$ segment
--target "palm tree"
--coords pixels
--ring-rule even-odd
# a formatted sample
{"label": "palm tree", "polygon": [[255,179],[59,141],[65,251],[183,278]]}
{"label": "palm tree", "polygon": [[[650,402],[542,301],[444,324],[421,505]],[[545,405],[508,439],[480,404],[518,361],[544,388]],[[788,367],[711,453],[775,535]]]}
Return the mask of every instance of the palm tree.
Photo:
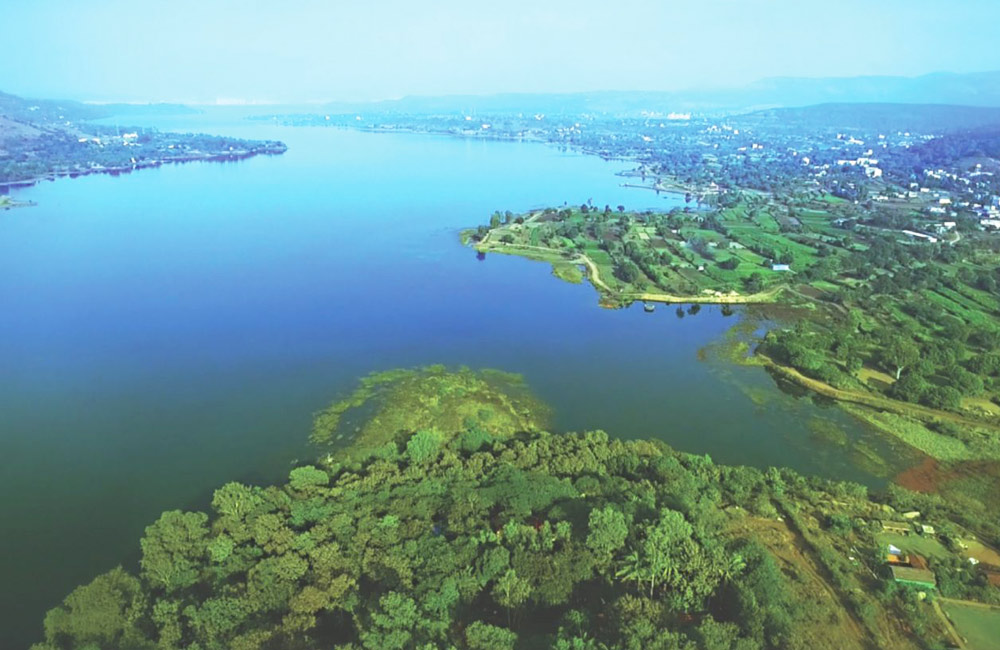
{"label": "palm tree", "polygon": [[731,554],[727,559],[721,570],[722,579],[727,582],[732,580],[743,572],[746,567],[746,560],[739,554]]}
{"label": "palm tree", "polygon": [[616,577],[621,578],[627,582],[634,581],[637,587],[648,578],[648,571],[638,553],[634,551],[626,555],[622,561],[622,565],[616,572]]}

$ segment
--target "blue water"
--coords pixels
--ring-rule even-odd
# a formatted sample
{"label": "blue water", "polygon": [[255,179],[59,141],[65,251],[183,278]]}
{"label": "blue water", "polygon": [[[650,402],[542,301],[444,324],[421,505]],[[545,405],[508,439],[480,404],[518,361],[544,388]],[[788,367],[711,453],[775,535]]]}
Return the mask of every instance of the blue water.
{"label": "blue water", "polygon": [[[622,165],[534,144],[476,142],[425,136],[236,124],[213,130],[239,136],[282,139],[290,145],[287,154],[232,163],[198,163],[145,170],[121,177],[90,176],[18,190],[14,196],[39,205],[0,213],[0,494],[0,576],[0,647],[21,647],[40,637],[42,615],[73,587],[118,564],[136,562],[141,531],[165,509],[203,506],[212,489],[228,480],[279,481],[295,458],[304,458],[311,414],[372,370],[432,363],[493,367],[524,374],[537,393],[554,407],[556,430],[603,428],[620,437],[660,436],[678,449],[709,454],[719,462],[790,465],[804,472],[877,483],[838,448],[817,448],[805,424],[811,417],[831,421],[854,438],[868,435],[843,414],[780,393],[766,374],[756,369],[726,370],[697,361],[697,351],[735,324],[712,307],[680,320],[668,306],[648,315],[639,307],[615,311],[600,309],[592,287],[558,282],[543,264],[494,254],[480,261],[457,241],[459,229],[487,221],[491,211],[584,203],[667,208],[682,202],[619,186]],[[769,395],[764,405],[749,398],[753,390]]]}

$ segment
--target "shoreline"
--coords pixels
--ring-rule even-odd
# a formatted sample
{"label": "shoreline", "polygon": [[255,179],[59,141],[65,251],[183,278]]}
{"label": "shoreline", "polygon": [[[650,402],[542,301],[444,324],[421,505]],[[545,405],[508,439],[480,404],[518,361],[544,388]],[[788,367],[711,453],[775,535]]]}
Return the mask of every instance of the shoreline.
{"label": "shoreline", "polygon": [[0,190],[6,190],[30,187],[46,181],[53,181],[63,178],[76,178],[82,176],[105,174],[116,176],[144,169],[159,167],[166,164],[180,164],[194,162],[234,162],[251,158],[261,155],[281,155],[287,151],[287,146],[282,147],[264,147],[257,149],[212,153],[146,160],[132,164],[114,167],[101,167],[82,169],[53,171],[33,178],[10,181],[0,180]]}
{"label": "shoreline", "polygon": [[1000,431],[1000,422],[976,419],[957,413],[935,409],[918,404],[913,404],[872,394],[849,390],[839,389],[819,380],[808,377],[794,368],[782,365],[762,353],[755,353],[755,357],[763,367],[773,370],[783,378],[839,403],[842,402],[883,411],[889,411],[905,417],[909,417],[926,422],[950,422],[970,427],[977,427]]}
{"label": "shoreline", "polygon": [[467,229],[460,234],[464,244],[471,245],[477,252],[485,253],[491,252],[522,257],[527,259],[554,264],[558,263],[582,265],[587,269],[586,278],[599,293],[601,300],[601,306],[608,308],[626,306],[638,301],[668,304],[775,304],[788,287],[780,286],[752,294],[746,294],[713,292],[700,295],[680,295],[656,292],[639,292],[619,293],[610,288],[601,278],[597,265],[585,254],[581,253],[573,257],[565,257],[560,253],[551,249],[519,245],[495,244],[485,239],[478,242],[470,242]]}
{"label": "shoreline", "polygon": [[[613,155],[579,145],[550,139],[533,134],[516,134],[485,131],[458,132],[440,128],[417,128],[410,126],[361,126],[350,124],[317,124],[313,125],[287,125],[292,127],[299,126],[336,127],[366,133],[401,133],[417,135],[443,136],[467,140],[506,142],[527,142],[565,148],[586,156],[595,156],[607,162],[618,162],[630,164],[642,164],[636,155]],[[621,187],[650,190],[659,194],[684,196],[688,194],[698,197],[699,201],[713,192],[710,188],[686,185],[676,180],[650,175],[656,180],[656,184],[652,186],[622,182]],[[616,171],[615,176],[628,179],[639,175],[633,170]]]}
{"label": "shoreline", "polygon": [[[882,434],[888,436],[925,456],[936,458],[931,452],[936,443],[919,436],[914,437],[894,426],[890,418],[881,418],[879,414],[888,414],[909,420],[921,425],[950,424],[964,428],[1000,432],[1000,420],[981,419],[966,414],[936,409],[857,390],[841,389],[805,375],[796,369],[781,364],[764,354],[755,351],[750,357],[743,359],[731,359],[733,363],[764,368],[777,380],[787,381],[811,393],[817,394],[834,402],[847,413]],[[622,308],[638,301],[671,304],[709,304],[734,305],[775,304],[783,293],[795,290],[786,286],[779,286],[754,294],[687,296],[648,292],[616,293],[601,279],[598,267],[586,254],[580,253],[570,257],[552,249],[512,244],[501,244],[490,242],[488,237],[477,243],[470,242],[471,230],[462,231],[462,241],[482,253],[494,252],[551,264],[554,275],[562,279],[556,271],[558,265],[570,264],[585,267],[584,275],[600,296],[600,306],[609,309]],[[965,443],[932,430],[927,434],[955,441],[965,450],[972,451]]]}

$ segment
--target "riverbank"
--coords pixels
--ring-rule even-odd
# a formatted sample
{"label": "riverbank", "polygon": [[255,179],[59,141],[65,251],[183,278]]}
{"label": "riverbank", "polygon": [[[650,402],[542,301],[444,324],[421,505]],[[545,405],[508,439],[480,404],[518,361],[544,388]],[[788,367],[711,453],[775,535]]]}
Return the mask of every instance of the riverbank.
{"label": "riverbank", "polygon": [[930,408],[922,405],[905,402],[858,391],[839,389],[819,380],[808,377],[794,368],[782,365],[758,352],[755,356],[767,368],[782,378],[793,382],[814,392],[837,401],[856,404],[862,406],[891,412],[929,422],[949,422],[961,425],[988,429],[1000,432],[1000,422],[994,422],[972,418],[953,412]]}
{"label": "riverbank", "polygon": [[29,187],[44,181],[52,181],[62,178],[73,178],[96,174],[107,174],[115,176],[143,169],[153,168],[168,164],[178,164],[192,162],[233,162],[250,158],[260,155],[279,155],[287,151],[287,146],[282,143],[270,143],[266,145],[245,150],[199,153],[142,160],[125,165],[113,166],[98,165],[87,168],[79,168],[51,171],[41,175],[25,179],[11,180],[0,179],[0,189],[9,189]]}
{"label": "riverbank", "polygon": [[[585,276],[601,296],[601,306],[615,308],[627,306],[637,301],[673,304],[716,304],[725,305],[748,304],[768,304],[778,302],[785,289],[782,285],[764,291],[748,294],[741,294],[735,291],[724,292],[705,289],[702,294],[684,295],[655,292],[624,292],[614,289],[603,279],[598,265],[585,252],[570,256],[549,248],[490,241],[488,236],[484,239],[471,245],[480,253],[492,252],[522,257],[552,264],[555,277],[576,283],[580,281],[568,279],[577,276],[564,271],[566,266],[582,267],[587,270]],[[464,244],[470,244],[472,231],[463,231],[461,238]]]}

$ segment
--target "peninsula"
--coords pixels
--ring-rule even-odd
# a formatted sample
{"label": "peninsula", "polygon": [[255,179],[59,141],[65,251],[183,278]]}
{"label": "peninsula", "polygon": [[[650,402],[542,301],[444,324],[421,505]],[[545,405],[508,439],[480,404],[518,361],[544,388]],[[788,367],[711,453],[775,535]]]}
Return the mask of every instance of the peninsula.
{"label": "peninsula", "polygon": [[[828,648],[913,650],[950,644],[961,637],[947,616],[958,618],[963,630],[997,624],[996,551],[950,517],[947,508],[932,497],[899,490],[876,496],[857,484],[808,479],[787,469],[719,466],[707,457],[680,453],[655,440],[615,440],[603,431],[552,435],[537,429],[539,413],[515,375],[436,368],[388,371],[362,379],[358,390],[316,416],[322,457],[291,469],[286,483],[263,488],[231,481],[215,490],[207,511],[166,511],[144,530],[138,571],[116,568],[77,588],[44,617],[44,639],[33,650],[66,650],[92,647],[167,648],[460,648],[494,650],[541,647],[622,650],[630,648]],[[356,427],[341,425],[358,413],[371,413],[352,442],[336,442]]]}
{"label": "peninsula", "polygon": [[[120,174],[164,164],[197,161],[232,161],[259,155],[283,154],[287,148],[281,141],[249,140],[187,133],[182,134],[137,127],[117,127],[95,124],[92,120],[104,117],[113,109],[100,109],[73,102],[35,101],[0,93],[0,190],[31,185],[40,181],[99,173]],[[153,105],[149,110],[163,110]]]}

